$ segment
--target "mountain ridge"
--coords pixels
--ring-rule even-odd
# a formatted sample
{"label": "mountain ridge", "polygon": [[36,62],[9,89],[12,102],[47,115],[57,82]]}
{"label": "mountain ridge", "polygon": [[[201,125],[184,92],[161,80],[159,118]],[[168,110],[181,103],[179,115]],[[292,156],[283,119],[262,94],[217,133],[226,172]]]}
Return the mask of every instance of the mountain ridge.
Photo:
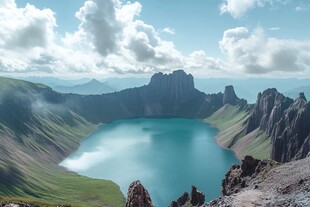
{"label": "mountain ridge", "polygon": [[98,95],[106,93],[112,93],[118,90],[115,89],[106,82],[101,82],[95,79],[91,79],[89,82],[82,84],[70,86],[57,86],[53,87],[53,90],[63,93],[71,93],[83,95]]}

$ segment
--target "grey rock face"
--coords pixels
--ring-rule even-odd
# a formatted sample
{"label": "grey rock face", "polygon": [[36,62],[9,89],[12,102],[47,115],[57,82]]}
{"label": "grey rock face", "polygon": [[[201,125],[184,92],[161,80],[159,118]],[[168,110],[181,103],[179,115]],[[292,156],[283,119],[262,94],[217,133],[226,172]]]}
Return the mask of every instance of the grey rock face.
{"label": "grey rock face", "polygon": [[272,132],[272,136],[271,137],[273,146],[272,151],[272,158],[278,161],[283,162],[287,162],[293,160],[304,158],[308,155],[310,146],[310,102],[306,102],[305,96],[300,95],[295,101],[285,112],[278,123],[275,126]]}
{"label": "grey rock face", "polygon": [[233,86],[229,85],[231,86],[226,86],[225,89],[223,97],[223,105],[228,104],[232,105],[236,105],[238,100],[240,99],[236,96]]}
{"label": "grey rock face", "polygon": [[266,133],[271,139],[271,158],[280,162],[286,162],[298,159],[305,158],[309,152],[310,146],[310,104],[302,92],[295,101],[284,96],[275,89],[268,89],[262,93],[259,93],[257,101],[250,113],[249,119],[246,124],[246,135],[258,128],[266,132]]}
{"label": "grey rock face", "polygon": [[293,102],[293,100],[284,96],[284,95],[280,93],[275,89],[268,89],[263,92],[264,93],[259,93],[258,96],[257,101],[254,107],[251,112],[251,114],[248,121],[247,126],[246,132],[247,134],[260,127],[260,129],[264,130],[269,133],[271,132],[274,125],[279,121],[282,116],[284,112]]}

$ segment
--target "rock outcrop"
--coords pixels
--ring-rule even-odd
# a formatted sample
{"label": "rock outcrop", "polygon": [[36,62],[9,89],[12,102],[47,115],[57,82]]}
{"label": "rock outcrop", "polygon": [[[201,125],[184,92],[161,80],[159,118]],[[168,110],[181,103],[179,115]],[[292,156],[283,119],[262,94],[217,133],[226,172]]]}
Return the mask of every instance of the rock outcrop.
{"label": "rock outcrop", "polygon": [[[300,207],[309,206],[310,200],[310,193],[309,189],[310,183],[310,158],[308,158],[283,164],[268,160],[262,161],[247,157],[248,161],[243,161],[244,167],[248,166],[251,170],[254,167],[253,163],[258,163],[256,166],[255,172],[243,177],[241,175],[242,171],[241,166],[236,165],[231,168],[225,177],[223,182],[226,183],[224,187],[227,191],[226,195],[223,195],[219,198],[209,202],[203,207],[234,206],[264,206],[268,207],[275,206],[296,206]],[[231,181],[228,184],[225,180],[227,179]]]}
{"label": "rock outcrop", "polygon": [[129,186],[127,198],[126,207],[151,207],[153,206],[152,203],[150,196],[148,192],[141,183],[140,181],[135,181]]}
{"label": "rock outcrop", "polygon": [[194,84],[194,79],[192,75],[191,74],[187,74],[183,71],[182,70],[179,70],[175,71],[171,74],[164,74],[160,72],[152,76],[149,84],[148,85],[148,90],[152,93],[154,98],[158,100],[164,99],[172,103],[180,103],[185,102],[191,99],[198,91],[195,89]]}
{"label": "rock outcrop", "polygon": [[229,85],[230,86],[226,86],[224,91],[223,98],[223,105],[229,104],[232,105],[236,105],[238,100],[240,99],[236,96],[233,86]]}
{"label": "rock outcrop", "polygon": [[247,125],[246,132],[247,134],[253,131],[259,127],[261,129],[265,131],[269,134],[271,133],[274,126],[281,118],[285,110],[293,103],[292,99],[286,97],[273,88],[274,89],[268,89],[263,92],[258,94],[257,101],[252,110]]}
{"label": "rock outcrop", "polygon": [[263,161],[255,159],[254,158],[250,156],[246,156],[242,161],[241,165],[236,165],[238,164],[233,165],[230,170],[226,173],[224,178],[222,182],[222,195],[227,196],[237,193],[242,189],[249,186],[249,182],[254,178],[260,173],[269,169],[269,170],[274,166],[276,165],[276,162],[270,161]]}
{"label": "rock outcrop", "polygon": [[205,200],[205,194],[202,192],[198,191],[196,187],[194,186],[192,186],[191,197],[190,203],[194,206],[202,206],[200,205],[204,204]]}
{"label": "rock outcrop", "polygon": [[291,160],[295,160],[303,158],[307,156],[310,151],[310,101],[309,103],[302,92],[295,101],[285,112],[281,118],[272,131],[271,137],[273,146],[272,151],[272,158],[278,161],[283,162],[287,162]]}
{"label": "rock outcrop", "polygon": [[172,201],[172,203],[168,206],[171,207],[177,207],[194,206],[201,206],[204,204],[205,200],[205,194],[202,192],[198,191],[196,187],[194,186],[192,186],[191,194],[190,195],[186,192],[181,196],[176,200],[178,201]]}
{"label": "rock outcrop", "polygon": [[249,134],[255,130],[259,129],[265,132],[271,140],[271,159],[281,162],[287,162],[293,160],[304,158],[306,157],[310,150],[310,104],[302,92],[298,98],[294,101],[280,93],[275,89],[266,89],[263,93],[259,93],[256,104],[253,107],[250,112],[250,116],[246,122],[245,134]]}

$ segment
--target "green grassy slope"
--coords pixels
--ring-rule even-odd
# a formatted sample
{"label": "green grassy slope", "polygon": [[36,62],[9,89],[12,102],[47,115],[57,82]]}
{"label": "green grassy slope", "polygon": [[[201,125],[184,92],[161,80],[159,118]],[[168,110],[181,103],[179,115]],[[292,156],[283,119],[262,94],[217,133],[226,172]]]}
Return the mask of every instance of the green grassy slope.
{"label": "green grassy slope", "polygon": [[245,124],[244,124],[248,117],[248,113],[239,109],[238,106],[225,105],[211,116],[204,120],[220,130],[217,136],[217,141],[222,147],[229,148],[235,151],[238,157],[242,158],[247,155],[251,155],[258,159],[268,159],[270,156],[270,140],[264,132],[257,130],[247,135],[245,133]]}
{"label": "green grassy slope", "polygon": [[96,128],[96,124],[87,121],[79,115],[73,112],[64,105],[57,101],[59,98],[57,94],[53,94],[48,87],[38,84],[34,84],[27,82],[4,78],[0,78],[0,200],[26,201],[33,203],[38,203],[42,206],[52,206],[68,203],[73,206],[124,206],[125,200],[118,186],[114,182],[87,178],[68,171],[57,164],[72,152],[78,148],[80,140],[89,134]]}

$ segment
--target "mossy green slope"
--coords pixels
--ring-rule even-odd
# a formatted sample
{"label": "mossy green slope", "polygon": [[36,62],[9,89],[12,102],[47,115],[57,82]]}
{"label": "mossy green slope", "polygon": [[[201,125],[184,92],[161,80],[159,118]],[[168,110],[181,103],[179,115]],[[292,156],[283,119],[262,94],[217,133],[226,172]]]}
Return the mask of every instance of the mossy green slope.
{"label": "mossy green slope", "polygon": [[249,114],[244,110],[240,110],[239,106],[225,105],[211,116],[204,120],[220,130],[216,137],[218,143],[223,147],[228,148],[234,150],[239,158],[242,158],[247,155],[251,155],[258,159],[268,159],[270,156],[270,140],[264,132],[257,130],[251,133],[246,135],[245,130],[245,123],[247,119]]}
{"label": "mossy green slope", "polygon": [[[35,84],[23,81],[4,78],[0,78],[0,200],[26,201],[32,203],[37,203],[41,206],[54,206],[60,204],[69,204],[73,206],[124,206],[125,200],[118,186],[114,183],[109,181],[87,178],[68,171],[57,164],[72,152],[78,148],[80,140],[93,131],[96,127],[97,123],[91,123],[72,111],[65,105],[53,100],[58,95],[52,93],[50,88],[40,84]],[[46,98],[51,100],[47,102]]]}

